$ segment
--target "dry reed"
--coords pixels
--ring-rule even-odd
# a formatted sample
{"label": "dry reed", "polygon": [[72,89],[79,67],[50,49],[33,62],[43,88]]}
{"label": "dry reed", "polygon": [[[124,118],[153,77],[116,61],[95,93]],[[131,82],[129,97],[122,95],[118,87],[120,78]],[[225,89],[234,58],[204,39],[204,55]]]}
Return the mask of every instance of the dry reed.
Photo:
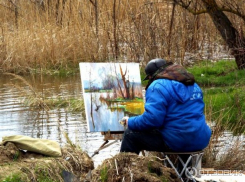
{"label": "dry reed", "polygon": [[25,73],[34,70],[40,72],[44,69],[58,69],[72,66],[76,67],[79,62],[91,61],[95,62],[104,61],[113,61],[140,62],[144,64],[150,59],[156,57],[163,57],[177,61],[185,65],[186,57],[188,52],[192,53],[196,58],[206,52],[212,53],[212,42],[218,42],[222,44],[221,38],[217,34],[215,29],[207,15],[194,16],[183,10],[177,6],[164,2],[150,2],[145,0],[129,1],[105,1],[57,0],[51,1],[45,0],[41,1],[37,0],[20,0],[10,1],[0,0],[0,56],[1,60],[0,71],[5,72]]}
{"label": "dry reed", "polygon": [[[37,0],[0,0],[0,71],[5,72],[24,73],[33,70],[40,72],[44,69],[58,69],[72,66],[77,67],[79,62],[119,61],[134,62],[139,62],[144,65],[149,59],[157,57],[163,57],[174,60],[182,64],[186,64],[186,59],[200,59],[204,55],[211,59],[218,46],[224,44],[208,15],[204,14],[197,17],[192,15],[180,8],[171,4],[165,2],[141,0],[133,1],[100,1],[96,0],[92,1],[73,0],[45,0],[41,1]],[[212,165],[214,160],[213,150],[216,144],[214,141],[206,150],[206,162]],[[234,26],[239,27],[243,23],[234,15],[232,19]],[[213,139],[216,139],[221,133],[220,127],[214,130]],[[239,152],[235,147],[233,152]]]}
{"label": "dry reed", "polygon": [[[228,120],[226,124],[224,124],[223,120],[224,116],[228,114],[228,113],[222,112],[221,110],[218,119],[214,122],[207,123],[211,126],[212,130],[212,134],[210,142],[207,148],[204,150],[203,165],[204,168],[224,169],[237,170],[243,170],[245,169],[244,162],[245,164],[244,139],[243,135],[235,136],[231,133],[236,131],[238,129],[235,127],[231,128]],[[207,120],[209,121],[213,121],[212,116],[214,114],[212,108],[205,108],[205,112]]]}
{"label": "dry reed", "polygon": [[49,109],[49,107],[47,104],[44,99],[46,99],[41,95],[43,94],[38,93],[34,87],[25,79],[22,76],[10,73],[3,73],[6,75],[12,76],[13,78],[13,80],[15,80],[19,81],[25,85],[23,87],[15,84],[10,83],[11,85],[17,89],[18,89],[19,93],[22,94],[24,99],[23,102],[24,103],[29,106],[36,107],[43,109],[46,111],[50,110]]}

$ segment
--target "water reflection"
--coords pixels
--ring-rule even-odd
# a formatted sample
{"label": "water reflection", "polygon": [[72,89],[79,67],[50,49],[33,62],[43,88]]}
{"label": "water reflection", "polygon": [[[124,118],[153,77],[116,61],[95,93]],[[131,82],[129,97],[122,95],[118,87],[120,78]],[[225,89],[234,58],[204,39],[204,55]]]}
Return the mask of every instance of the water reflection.
{"label": "water reflection", "polygon": [[[125,129],[124,128],[119,122],[115,122],[115,121],[119,121],[124,115],[124,111],[123,110],[115,109],[114,111],[110,109],[108,109],[108,104],[100,100],[101,93],[84,93],[85,95],[85,107],[88,111],[87,112],[87,116],[89,120],[89,125],[90,131],[122,131]],[[116,107],[116,104],[119,104],[117,103],[110,103],[110,108]],[[94,99],[92,103],[90,101],[91,96],[92,98],[92,94]],[[98,110],[97,108],[99,104],[100,108]],[[90,108],[92,107],[93,109]]]}
{"label": "water reflection", "polygon": [[[86,121],[82,114],[83,113],[71,113],[63,109],[56,109],[47,111],[43,110],[36,110],[36,109],[23,106],[22,101],[27,96],[25,91],[30,89],[26,87],[31,87],[39,94],[46,98],[62,97],[64,98],[71,97],[80,99],[82,97],[80,75],[73,76],[64,78],[47,76],[43,77],[37,76],[23,78],[31,85],[28,86],[21,81],[16,79],[12,76],[7,76],[1,75],[0,84],[0,142],[2,137],[10,135],[24,135],[36,138],[42,138],[54,140],[58,142],[62,145],[66,144],[66,140],[63,133],[66,132],[70,140],[74,143],[81,146],[83,150],[87,151],[90,156],[103,144],[103,136],[99,133],[88,133]],[[101,151],[99,155],[94,157],[95,165],[99,164],[103,158],[107,158],[119,151],[120,141],[112,146]]]}
{"label": "water reflection", "polygon": [[[26,89],[27,86],[18,80],[16,80],[11,76],[5,76],[1,75],[0,84],[0,142],[3,136],[14,135],[24,135],[36,138],[43,138],[58,141],[62,146],[67,142],[62,132],[66,132],[71,141],[79,146],[91,156],[103,143],[103,137],[100,132],[91,133],[87,131],[87,124],[85,119],[81,113],[71,113],[63,109],[56,109],[47,111],[43,110],[36,110],[33,108],[26,107],[21,104],[21,102],[26,94],[19,88]],[[71,97],[80,98],[82,97],[80,75],[65,78],[51,77],[25,77],[25,78],[37,92],[46,97]],[[232,142],[237,141],[244,142],[244,136],[234,137],[231,133],[226,131],[223,136],[220,137],[219,142],[219,147],[223,148],[218,153],[220,156],[233,146]],[[101,150],[99,154],[93,157],[96,166],[101,163],[101,161],[114,155],[119,152],[120,142],[118,142],[102,150]],[[11,85],[12,82],[15,85]]]}

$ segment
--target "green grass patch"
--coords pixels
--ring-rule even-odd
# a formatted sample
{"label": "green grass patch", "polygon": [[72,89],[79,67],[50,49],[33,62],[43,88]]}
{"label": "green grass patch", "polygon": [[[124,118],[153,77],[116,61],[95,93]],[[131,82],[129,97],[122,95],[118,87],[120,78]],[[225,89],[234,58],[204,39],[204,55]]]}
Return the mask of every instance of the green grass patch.
{"label": "green grass patch", "polygon": [[49,169],[41,168],[37,168],[35,171],[36,176],[37,178],[37,182],[54,182],[57,180],[53,180],[50,175],[49,173]]}
{"label": "green grass patch", "polygon": [[244,133],[245,129],[245,91],[245,70],[238,70],[235,60],[221,60],[216,62],[205,60],[197,63],[193,66],[187,68],[188,71],[194,75],[196,82],[200,85],[203,90],[204,94],[205,110],[205,114],[208,121],[217,122],[221,122],[225,129],[231,130],[235,133]]}
{"label": "green grass patch", "polygon": [[[237,67],[236,62],[233,60],[222,60],[215,62],[208,60],[204,60],[197,63],[190,67],[186,67],[187,70],[194,75],[196,81],[199,85],[203,87],[222,86],[245,85],[245,70],[238,70]],[[147,85],[148,81],[143,81],[146,75],[144,71],[144,68],[141,68],[140,73],[141,75],[142,85],[145,86]]]}
{"label": "green grass patch", "polygon": [[245,91],[245,86],[243,86],[238,88],[232,87],[225,87],[209,88],[203,89],[204,95],[204,101],[206,105],[206,114],[208,118],[207,119],[212,121],[216,121],[221,120],[222,124],[227,127],[227,128],[239,133],[244,131],[245,129],[244,125],[245,123],[245,94],[244,89]]}
{"label": "green grass patch", "polygon": [[101,182],[106,182],[108,179],[108,168],[109,167],[105,166],[101,169],[100,174],[100,176]]}
{"label": "green grass patch", "polygon": [[20,155],[20,152],[18,151],[14,154],[13,159],[13,161],[17,161]]}
{"label": "green grass patch", "polygon": [[238,70],[235,61],[227,60],[221,60],[217,62],[205,61],[200,62],[191,67],[187,68],[188,71],[192,73],[195,77],[196,81],[199,85],[204,87],[219,86],[226,86],[241,85],[245,85],[245,70]]}
{"label": "green grass patch", "polygon": [[195,76],[196,82],[200,85],[203,90],[204,94],[204,101],[206,105],[206,109],[205,113],[208,121],[212,121],[221,122],[225,128],[231,130],[236,133],[240,133],[245,131],[245,116],[245,70],[238,70],[235,60],[221,60],[217,62],[207,61],[203,61],[198,63],[191,67],[186,69]]}
{"label": "green grass patch", "polygon": [[45,102],[50,108],[65,108],[70,111],[75,112],[85,111],[84,110],[84,104],[83,99],[71,98],[59,98],[61,97],[58,98],[46,99]]}
{"label": "green grass patch", "polygon": [[73,98],[63,98],[59,97],[55,98],[41,98],[35,97],[32,95],[28,97],[27,97],[23,100],[23,104],[26,106],[31,107],[36,107],[43,108],[47,110],[52,109],[64,108],[71,112],[80,112],[80,111],[84,112],[84,104],[83,99]]}
{"label": "green grass patch", "polygon": [[25,182],[21,177],[21,175],[16,173],[17,174],[13,174],[7,177],[3,180],[0,182]]}
{"label": "green grass patch", "polygon": [[32,74],[39,74],[46,75],[59,76],[64,77],[74,75],[80,72],[79,67],[78,65],[65,64],[67,65],[59,65],[55,67],[56,66],[51,66],[51,65],[47,67],[43,68],[38,66],[39,67],[34,68],[30,68],[29,72]]}

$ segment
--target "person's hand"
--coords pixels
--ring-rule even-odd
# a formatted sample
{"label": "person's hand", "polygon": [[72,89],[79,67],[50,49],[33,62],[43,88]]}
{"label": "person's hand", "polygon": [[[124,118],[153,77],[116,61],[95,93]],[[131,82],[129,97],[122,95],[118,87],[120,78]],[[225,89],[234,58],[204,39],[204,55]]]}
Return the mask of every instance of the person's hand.
{"label": "person's hand", "polygon": [[124,116],[119,122],[121,125],[126,126],[127,126],[128,122],[128,118],[130,118],[128,116]]}

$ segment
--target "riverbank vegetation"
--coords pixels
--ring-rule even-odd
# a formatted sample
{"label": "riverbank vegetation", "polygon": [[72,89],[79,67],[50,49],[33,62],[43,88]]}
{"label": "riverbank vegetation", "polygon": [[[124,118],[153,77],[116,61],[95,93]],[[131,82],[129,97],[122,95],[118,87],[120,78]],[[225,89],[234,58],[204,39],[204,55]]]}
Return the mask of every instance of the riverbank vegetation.
{"label": "riverbank vegetation", "polygon": [[[239,149],[244,147],[240,138],[234,138],[232,148],[226,151],[227,156],[216,148],[220,138],[226,129],[236,134],[243,133],[245,129],[245,76],[244,70],[237,70],[237,66],[233,56],[230,56],[230,50],[220,35],[208,14],[193,15],[180,7],[170,3],[141,0],[135,1],[100,1],[96,0],[86,1],[76,0],[72,1],[66,0],[41,1],[37,0],[8,0],[0,0],[0,73],[13,73],[13,77],[26,85],[22,88],[23,101],[24,106],[39,108],[47,110],[55,108],[64,108],[74,112],[84,112],[83,100],[70,97],[47,97],[43,89],[41,94],[31,83],[18,75],[73,75],[79,74],[79,62],[135,62],[140,63],[143,78],[144,67],[149,60],[156,57],[162,57],[185,66],[195,77],[198,84],[203,88],[205,103],[205,113],[207,120],[213,125],[213,132],[212,141],[205,153],[204,160],[205,166],[219,168],[240,169],[244,167],[244,152]],[[240,31],[241,38],[244,31],[244,21],[234,14],[227,13],[234,27]],[[240,1],[241,5],[237,10],[241,10],[244,3]],[[239,46],[236,51],[243,53]],[[235,1],[229,4],[236,5]],[[147,82],[142,82],[144,86]]]}
{"label": "riverbank vegetation", "polygon": [[203,61],[194,65],[194,66],[188,68],[189,71],[194,74],[197,83],[203,88],[204,96],[204,100],[206,105],[205,112],[208,121],[213,121],[221,120],[225,128],[231,130],[235,133],[243,133],[245,130],[245,91],[244,93],[245,85],[245,70],[238,70],[237,71],[235,61],[221,60],[217,62],[209,61]]}
{"label": "riverbank vegetation", "polygon": [[[82,151],[79,147],[75,147],[72,145],[68,145],[61,148],[62,153],[62,157],[53,157],[44,155],[40,153],[20,150],[15,143],[14,143],[8,141],[6,145],[0,145],[0,182],[29,182],[33,181],[38,182],[57,182],[66,181],[72,179],[75,181],[84,181],[88,172],[94,169],[94,165],[92,160],[86,152]],[[13,157],[17,154],[18,152],[18,157]]]}
{"label": "riverbank vegetation", "polygon": [[[244,93],[245,85],[245,70],[237,70],[235,62],[231,60],[222,60],[215,62],[206,60],[187,67],[188,71],[190,71],[195,77],[197,83],[202,87],[204,95],[205,107],[205,114],[208,121],[215,122],[220,120],[222,125],[224,129],[232,131],[234,134],[243,133],[245,130],[245,91]],[[85,117],[84,108],[84,104],[82,98],[79,99],[77,98],[66,96],[46,96],[45,90],[43,90],[39,93],[35,87],[21,76],[9,73],[5,75],[10,75],[14,78],[24,83],[24,87],[17,87],[23,94],[23,104],[30,107],[40,108],[47,111],[51,109],[60,108],[64,108],[71,112],[82,112]],[[144,78],[145,74],[142,68],[141,73],[141,77]],[[147,82],[142,82],[143,86],[145,86]]]}
{"label": "riverbank vegetation", "polygon": [[[75,1],[63,0],[45,1],[34,0],[20,1],[22,0],[11,1],[0,0],[0,55],[1,59],[0,72],[10,72],[18,74],[28,73],[56,73],[65,70],[71,74],[73,70],[78,68],[78,62],[139,62],[143,66],[152,58],[159,57],[163,57],[181,64],[189,64],[192,60],[212,59],[216,60],[222,57],[230,57],[228,48],[213,24],[208,14],[202,14],[198,16],[194,16],[180,7],[167,2],[150,2],[145,0],[131,1],[101,1],[95,0],[87,1],[73,0]],[[231,14],[233,26],[241,28],[241,20],[237,17]]]}
{"label": "riverbank vegetation", "polygon": [[[82,97],[76,98],[78,97],[66,95],[54,95],[50,94],[50,91],[45,90],[45,88],[40,89],[36,87],[41,85],[37,84],[36,86],[35,82],[36,82],[35,78],[29,79],[27,81],[26,77],[25,77],[11,73],[4,73],[4,79],[9,79],[9,85],[17,90],[19,94],[23,99],[19,100],[23,105],[28,107],[32,110],[33,109],[41,109],[45,111],[50,111],[48,110],[63,108],[67,110],[69,112],[82,112],[83,116],[85,116],[84,102],[83,101]],[[37,77],[41,76],[40,75],[36,75]],[[57,76],[53,76],[51,77],[55,77]]]}

